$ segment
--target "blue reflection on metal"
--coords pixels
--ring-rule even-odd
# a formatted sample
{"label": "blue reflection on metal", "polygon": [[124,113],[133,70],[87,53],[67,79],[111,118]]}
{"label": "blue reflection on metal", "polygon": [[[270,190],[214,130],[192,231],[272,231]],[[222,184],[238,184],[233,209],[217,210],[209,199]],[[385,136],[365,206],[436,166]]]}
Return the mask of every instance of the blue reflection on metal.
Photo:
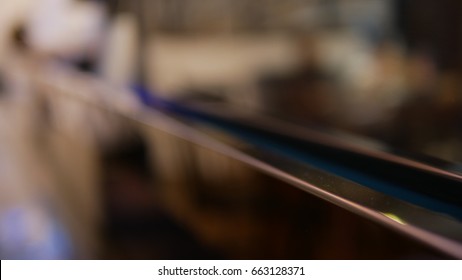
{"label": "blue reflection on metal", "polygon": [[226,131],[247,142],[258,147],[261,147],[271,152],[294,159],[335,175],[347,179],[364,186],[422,207],[438,212],[447,214],[458,219],[462,220],[462,207],[439,200],[427,195],[406,189],[406,187],[398,184],[393,184],[360,171],[356,169],[349,168],[348,166],[331,161],[313,154],[306,150],[295,149],[289,145],[283,143],[263,136],[257,132],[251,130],[207,114],[202,112],[196,111],[177,103],[162,99],[154,95],[145,88],[138,86],[134,88],[135,92],[143,103],[148,106],[158,109],[164,110],[190,118],[213,126],[218,129]]}

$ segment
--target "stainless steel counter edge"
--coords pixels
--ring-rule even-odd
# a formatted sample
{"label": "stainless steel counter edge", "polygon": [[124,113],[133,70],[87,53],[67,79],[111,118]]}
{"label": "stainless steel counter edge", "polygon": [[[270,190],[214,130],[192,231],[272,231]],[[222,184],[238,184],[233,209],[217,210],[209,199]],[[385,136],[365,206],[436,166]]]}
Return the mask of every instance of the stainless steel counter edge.
{"label": "stainless steel counter edge", "polygon": [[[462,223],[449,217],[416,206],[328,173],[318,170],[313,167],[270,154],[256,147],[248,146],[244,148],[226,144],[199,130],[155,110],[143,107],[127,95],[128,91],[119,89],[114,92],[115,88],[111,87],[111,92],[103,93],[107,87],[101,81],[85,75],[76,74],[71,71],[59,71],[53,70],[44,73],[38,81],[44,86],[51,90],[62,94],[79,102],[83,102],[117,114],[144,126],[148,129],[156,129],[172,135],[242,162],[267,174],[284,181],[309,193],[363,217],[370,219],[396,231],[405,234],[430,246],[456,258],[462,259]],[[129,106],[120,102],[119,98],[125,101],[129,100]],[[94,95],[95,89],[99,91],[104,91]],[[84,96],[77,94],[85,92]]]}
{"label": "stainless steel counter edge", "polygon": [[[403,233],[456,258],[462,259],[462,243],[456,241],[452,238],[462,237],[462,225],[451,218],[424,209],[364,187],[355,183],[315,169],[307,165],[279,158],[272,154],[273,160],[259,155],[262,151],[255,148],[244,149],[224,144],[201,132],[163,114],[150,110],[144,110],[137,114],[128,117],[143,124],[165,132],[203,147],[245,163],[271,176],[275,177],[318,197],[359,215],[377,222],[399,232]],[[289,171],[300,169],[304,169],[304,174],[310,173],[314,176],[322,176],[324,181],[332,181],[343,184],[343,188],[350,188],[348,193],[352,194],[356,192],[372,194],[375,201],[386,199],[391,209],[374,209],[359,202],[346,195],[342,197],[329,190],[328,186],[308,181],[299,174]],[[437,219],[438,228],[444,230],[445,226],[454,229],[455,236],[445,237],[441,232],[436,232],[431,223]],[[421,221],[425,220],[426,225],[412,219],[417,216]],[[284,160],[283,169],[275,160]],[[399,209],[399,214],[394,213],[394,209]],[[428,229],[432,228],[433,232]]]}

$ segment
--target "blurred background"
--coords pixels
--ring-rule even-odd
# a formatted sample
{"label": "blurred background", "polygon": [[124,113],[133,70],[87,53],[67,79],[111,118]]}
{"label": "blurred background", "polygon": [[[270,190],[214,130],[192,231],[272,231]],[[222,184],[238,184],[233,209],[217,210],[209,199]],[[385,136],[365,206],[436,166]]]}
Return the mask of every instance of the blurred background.
{"label": "blurred background", "polygon": [[396,234],[216,152],[193,144],[146,123],[136,122],[119,112],[136,114],[146,108],[136,89],[141,88],[156,100],[201,103],[219,107],[224,104],[239,113],[266,116],[318,131],[340,133],[378,142],[399,152],[449,164],[454,172],[461,171],[462,153],[461,83],[462,65],[462,2],[457,0],[253,0],[0,0],[0,258],[5,259],[52,259],[99,258],[109,259],[246,258],[280,259],[287,258],[446,258],[406,237]]}

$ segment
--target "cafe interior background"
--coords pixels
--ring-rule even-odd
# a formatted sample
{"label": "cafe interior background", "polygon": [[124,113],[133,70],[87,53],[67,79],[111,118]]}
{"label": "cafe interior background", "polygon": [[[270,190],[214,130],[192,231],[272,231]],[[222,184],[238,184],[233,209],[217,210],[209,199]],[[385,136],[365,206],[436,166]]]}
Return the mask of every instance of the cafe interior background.
{"label": "cafe interior background", "polygon": [[[253,135],[259,129],[281,128],[288,135],[308,132],[321,142],[348,143],[369,151],[382,151],[435,168],[444,169],[453,181],[448,186],[432,185],[427,197],[448,201],[454,212],[415,201],[375,189],[384,206],[395,199],[438,214],[458,225],[450,228],[440,224],[439,229],[461,238],[460,224],[462,155],[462,2],[455,0],[284,0],[0,0],[0,258],[5,259],[415,259],[454,258],[435,241],[423,241],[401,228],[393,229],[317,194],[308,192],[281,178],[276,169],[267,168],[273,159],[255,164],[248,147],[265,151],[260,159],[272,155],[267,142],[281,139],[267,134]],[[359,164],[355,156],[346,158],[345,153],[325,152],[329,159],[315,157],[298,175],[312,176],[312,184],[324,184],[321,178],[332,178],[334,187],[346,187],[358,197],[359,204],[374,198],[365,179],[356,181],[353,173],[333,168],[325,162],[332,161],[356,168],[367,178],[383,171],[386,165]],[[396,180],[411,179],[414,185],[425,184],[424,178],[403,171]],[[396,211],[385,215],[395,222],[408,223]],[[297,142],[308,155],[319,147]],[[245,133],[235,122],[254,127]],[[424,217],[418,222],[433,223]],[[237,156],[229,147],[239,150]]]}

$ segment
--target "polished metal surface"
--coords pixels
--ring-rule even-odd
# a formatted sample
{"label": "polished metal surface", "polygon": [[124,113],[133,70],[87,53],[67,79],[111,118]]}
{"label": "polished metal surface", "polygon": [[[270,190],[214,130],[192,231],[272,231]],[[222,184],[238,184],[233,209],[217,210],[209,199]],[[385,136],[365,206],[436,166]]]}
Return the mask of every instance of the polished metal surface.
{"label": "polished metal surface", "polygon": [[267,115],[257,111],[244,108],[235,108],[226,104],[210,104],[199,101],[186,103],[189,108],[228,120],[246,124],[251,127],[281,135],[293,138],[321,144],[332,148],[345,150],[364,155],[369,157],[395,163],[404,166],[444,176],[458,180],[462,180],[462,175],[451,168],[452,163],[440,161],[436,162],[426,161],[414,159],[408,155],[406,157],[401,155],[388,146],[378,141],[346,133],[343,131],[338,131],[332,130],[324,133]]}
{"label": "polished metal surface", "polygon": [[[57,68],[44,71],[40,81],[42,86],[73,100],[111,112],[131,122],[142,131],[147,134],[159,131],[201,147],[218,153],[242,162],[273,177],[277,178],[320,198],[354,213],[388,227],[456,258],[462,258],[462,223],[454,218],[422,208],[388,195],[382,193],[332,174],[320,170],[315,167],[278,155],[209,126],[189,120],[182,121],[168,116],[163,113],[145,107],[138,103],[128,91],[122,91],[112,88],[109,93],[108,87],[95,80],[80,74],[66,72]],[[454,174],[448,174],[444,171],[433,167],[400,158],[382,152],[371,155],[387,160],[396,161],[432,172],[459,178]]]}
{"label": "polished metal surface", "polygon": [[209,135],[203,133],[181,123],[177,123],[169,118],[154,112],[147,112],[140,116],[135,116],[136,120],[158,129],[164,129],[169,133],[197,144],[241,161],[270,175],[285,181],[310,193],[364,217],[374,220],[402,233],[406,234],[455,257],[462,258],[462,224],[454,219],[405,202],[336,176],[318,170],[310,166],[282,157],[238,141],[231,144],[218,141]]}

